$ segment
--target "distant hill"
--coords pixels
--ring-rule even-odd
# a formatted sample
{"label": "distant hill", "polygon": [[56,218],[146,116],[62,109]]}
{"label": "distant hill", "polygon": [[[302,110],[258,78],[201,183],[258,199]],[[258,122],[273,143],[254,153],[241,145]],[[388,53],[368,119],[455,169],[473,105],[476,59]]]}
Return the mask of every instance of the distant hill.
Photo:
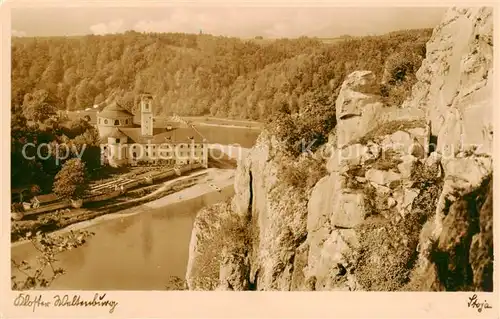
{"label": "distant hill", "polygon": [[[25,94],[41,89],[48,91],[57,110],[82,110],[101,103],[113,93],[123,106],[135,112],[138,106],[137,95],[143,91],[152,92],[157,115],[168,115],[174,113],[193,116],[204,115],[264,121],[283,108],[293,112],[300,110],[315,95],[333,95],[346,74],[358,69],[370,69],[382,78],[386,62],[389,58],[408,52],[423,56],[425,52],[425,43],[431,35],[431,29],[402,31],[382,36],[368,37],[321,39],[303,37],[296,39],[241,39],[203,35],[172,33],[148,33],[128,32],[116,35],[71,37],[12,38],[12,104],[22,105]],[[412,68],[402,81],[410,83],[414,80]],[[398,93],[395,103],[399,103],[405,94]]]}

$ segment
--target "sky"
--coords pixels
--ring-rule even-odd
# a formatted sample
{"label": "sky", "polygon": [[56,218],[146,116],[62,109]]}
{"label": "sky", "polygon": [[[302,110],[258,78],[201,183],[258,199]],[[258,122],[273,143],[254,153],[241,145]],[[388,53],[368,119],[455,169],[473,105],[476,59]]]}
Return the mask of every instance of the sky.
{"label": "sky", "polygon": [[142,32],[174,32],[197,33],[201,31],[208,34],[248,38],[258,36],[266,38],[297,37],[301,36],[322,37],[326,38],[349,34],[354,36],[383,34],[394,30],[435,27],[440,21],[446,8],[430,7],[413,8],[409,7],[355,7],[267,7],[193,6],[177,7],[122,7],[118,8],[102,7],[66,7],[39,8],[33,7],[11,8],[12,36],[52,36],[119,33],[131,30]]}

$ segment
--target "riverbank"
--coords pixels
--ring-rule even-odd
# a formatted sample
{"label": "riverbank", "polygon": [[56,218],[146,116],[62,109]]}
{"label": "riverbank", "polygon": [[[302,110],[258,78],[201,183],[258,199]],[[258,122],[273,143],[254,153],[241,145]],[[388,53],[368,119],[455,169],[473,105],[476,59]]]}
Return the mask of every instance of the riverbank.
{"label": "riverbank", "polygon": [[176,193],[199,183],[203,184],[206,180],[223,180],[234,170],[230,169],[223,169],[212,168],[200,171],[195,171],[187,175],[155,185],[152,185],[153,189],[146,192],[147,194],[138,198],[130,198],[125,196],[115,201],[104,203],[99,207],[74,209],[64,211],[61,213],[54,213],[41,216],[35,220],[21,221],[13,221],[11,227],[11,241],[16,242],[28,232],[36,233],[36,231],[49,232],[54,232],[60,229],[73,229],[71,226],[75,224],[80,224],[85,222],[90,223],[97,220],[104,220],[107,218],[111,218],[115,215],[129,214],[141,209],[142,205],[147,203]]}
{"label": "riverbank", "polygon": [[[103,216],[87,221],[71,225],[54,233],[61,233],[73,230],[85,230],[96,233],[87,243],[75,250],[65,251],[57,256],[57,267],[65,268],[66,274],[56,279],[49,288],[54,289],[95,290],[165,290],[173,278],[184,278],[187,266],[190,237],[195,216],[201,208],[226,200],[234,194],[233,182],[234,170],[213,170],[213,173],[208,175],[196,184],[174,193],[121,212]],[[16,260],[25,260],[30,263],[36,262],[37,251],[27,242],[19,242],[11,244],[11,257]],[[214,190],[212,184],[220,188],[220,191]],[[16,269],[11,270],[16,274]]]}

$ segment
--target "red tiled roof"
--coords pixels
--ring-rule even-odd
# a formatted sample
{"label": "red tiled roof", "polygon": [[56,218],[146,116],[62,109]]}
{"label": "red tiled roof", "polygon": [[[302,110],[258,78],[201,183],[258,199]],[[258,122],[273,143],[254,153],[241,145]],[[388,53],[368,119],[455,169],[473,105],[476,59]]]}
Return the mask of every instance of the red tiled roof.
{"label": "red tiled roof", "polygon": [[60,198],[56,195],[52,193],[48,194],[40,195],[38,195],[36,197],[40,203],[42,203],[51,202],[59,199]]}
{"label": "red tiled roof", "polygon": [[131,144],[136,143],[140,143],[141,139],[141,129],[140,127],[136,127],[134,128],[121,128],[121,130],[128,138],[128,143]]}
{"label": "red tiled roof", "polygon": [[116,138],[126,137],[126,133],[125,135],[120,129],[117,128],[113,129],[108,135],[107,133],[107,137],[111,137]]}
{"label": "red tiled roof", "polygon": [[151,137],[141,136],[141,128],[120,128],[120,131],[128,137],[129,139],[128,143],[134,143],[145,144],[149,141],[154,144],[169,143],[188,143],[192,141],[190,138],[191,136],[196,143],[200,143],[203,141],[202,137],[191,128],[177,128],[167,131],[162,128],[154,128],[153,131],[154,135]]}
{"label": "red tiled roof", "polygon": [[203,142],[203,138],[194,130],[191,128],[177,128],[166,132],[153,136],[151,143],[155,144],[168,143],[188,143],[194,140],[194,142],[199,143]]}

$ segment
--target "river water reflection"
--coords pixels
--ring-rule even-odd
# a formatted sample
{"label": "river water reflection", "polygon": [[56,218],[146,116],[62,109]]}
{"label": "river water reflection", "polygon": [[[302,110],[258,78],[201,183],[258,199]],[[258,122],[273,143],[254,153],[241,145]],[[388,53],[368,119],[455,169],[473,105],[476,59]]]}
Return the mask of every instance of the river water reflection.
{"label": "river water reflection", "polygon": [[[224,188],[220,192],[211,192],[198,197],[152,209],[147,209],[137,214],[104,221],[95,224],[85,229],[95,233],[88,243],[77,249],[65,252],[58,256],[58,265],[64,268],[68,272],[51,283],[50,289],[65,290],[165,290],[173,275],[184,279],[188,259],[189,243],[194,219],[198,210],[207,205],[222,201],[234,195],[233,185]],[[12,247],[12,257],[16,260],[32,260],[37,255],[30,244],[23,244]]]}

